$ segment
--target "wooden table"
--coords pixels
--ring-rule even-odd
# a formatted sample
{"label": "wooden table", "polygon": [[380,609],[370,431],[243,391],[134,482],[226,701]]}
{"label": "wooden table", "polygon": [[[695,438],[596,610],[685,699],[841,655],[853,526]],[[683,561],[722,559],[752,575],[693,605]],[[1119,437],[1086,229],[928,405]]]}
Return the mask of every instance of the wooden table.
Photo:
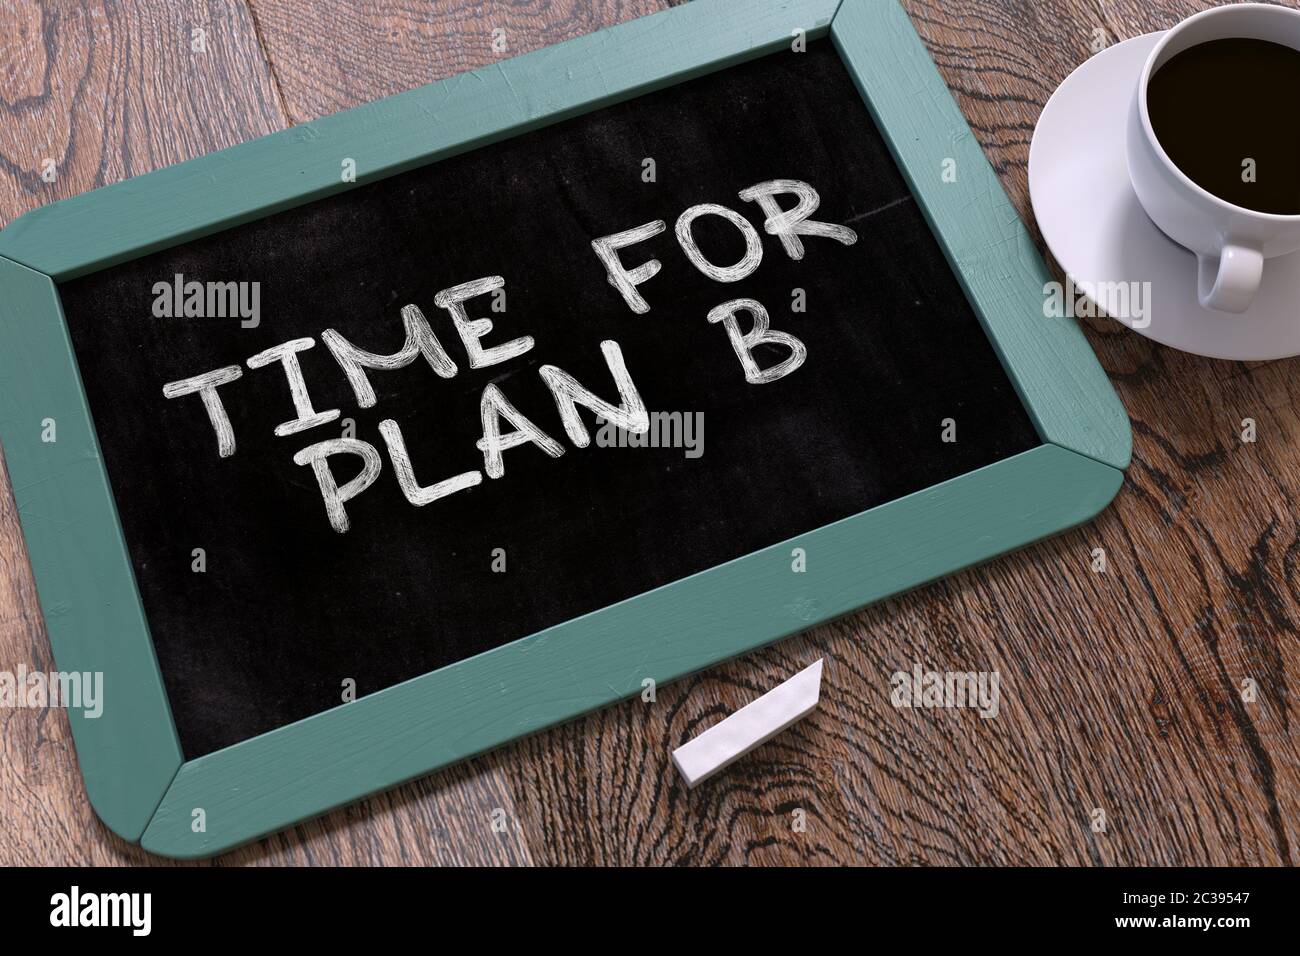
{"label": "wooden table", "polygon": [[[1155,345],[1106,319],[1086,329],[1134,423],[1134,461],[1116,503],[1091,525],[659,690],[656,703],[627,702],[235,851],[217,864],[475,863],[1292,864],[1300,862],[1300,744],[1290,707],[1300,672],[1300,428],[1296,361],[1236,364],[1190,357]],[[27,209],[494,61],[493,30],[502,29],[511,55],[660,9],[661,0],[455,0],[320,4],[305,0],[139,0],[86,4],[0,0],[0,224]],[[1053,88],[1098,45],[1164,28],[1208,4],[1199,0],[903,0],[1022,217],[1031,223],[1025,169],[1034,122]],[[0,767],[0,864],[127,864],[154,860],[100,826],[83,793],[63,712],[5,709]],[[828,661],[820,708],[813,717],[692,793],[669,767],[668,750],[823,654]],[[0,670],[53,668],[7,478],[0,474]],[[889,674],[917,663],[936,670],[999,671],[1004,699],[995,720],[962,710],[896,710],[889,702]],[[1256,441],[1241,441],[1245,418],[1256,421]],[[1105,549],[1107,572],[1092,570],[1096,548]]]}

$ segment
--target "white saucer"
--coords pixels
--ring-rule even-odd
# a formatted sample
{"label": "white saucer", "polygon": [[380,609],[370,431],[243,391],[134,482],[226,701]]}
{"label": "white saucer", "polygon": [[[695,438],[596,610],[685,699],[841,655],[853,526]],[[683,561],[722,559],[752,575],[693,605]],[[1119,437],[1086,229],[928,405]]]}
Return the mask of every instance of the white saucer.
{"label": "white saucer", "polygon": [[1149,52],[1163,34],[1153,33],[1124,41],[1093,56],[1070,75],[1049,99],[1037,124],[1031,145],[1028,174],[1033,210],[1046,243],[1063,270],[1078,284],[1126,281],[1150,282],[1149,326],[1138,327],[1143,320],[1115,319],[1154,341],[1191,353],[1232,360],[1278,359],[1300,354],[1300,253],[1265,260],[1263,283],[1251,308],[1241,316],[1205,310],[1197,300],[1197,265],[1195,256],[1162,234],[1145,214],[1130,185],[1125,156],[1126,121],[1137,79]]}

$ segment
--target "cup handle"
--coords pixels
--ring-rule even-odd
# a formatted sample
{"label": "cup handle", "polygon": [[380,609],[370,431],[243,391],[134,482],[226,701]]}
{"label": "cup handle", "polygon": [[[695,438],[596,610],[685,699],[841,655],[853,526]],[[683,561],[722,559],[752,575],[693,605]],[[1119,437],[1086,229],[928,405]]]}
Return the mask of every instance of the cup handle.
{"label": "cup handle", "polygon": [[1204,308],[1226,313],[1239,314],[1245,312],[1253,302],[1261,281],[1263,262],[1262,249],[1236,242],[1227,242],[1218,257],[1198,254],[1198,298]]}

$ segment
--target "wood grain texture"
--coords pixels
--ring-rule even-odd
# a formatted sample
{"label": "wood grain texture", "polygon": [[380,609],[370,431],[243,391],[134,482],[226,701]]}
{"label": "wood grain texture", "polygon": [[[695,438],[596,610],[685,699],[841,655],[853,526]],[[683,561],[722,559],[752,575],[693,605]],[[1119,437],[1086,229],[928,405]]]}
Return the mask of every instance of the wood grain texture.
{"label": "wood grain texture", "polygon": [[[1240,364],[1182,356],[1101,319],[1086,331],[1134,421],[1134,457],[1125,489],[1101,518],[1078,530],[659,690],[655,703],[624,703],[227,855],[220,862],[846,863],[1293,864],[1300,862],[1300,757],[1291,708],[1300,668],[1300,421],[1296,415],[1298,361]],[[384,3],[345,27],[340,5],[254,3],[255,18],[231,6],[230,70],[194,75],[155,31],[178,14],[158,0],[77,21],[58,4],[43,16],[22,5],[0,6],[0,217],[6,220],[37,203],[438,77],[443,54],[459,69],[485,62],[483,51],[434,53],[416,38],[431,20],[486,23],[501,15],[531,24],[509,42],[540,44],[582,29],[580,8],[595,17],[631,15],[629,4],[443,2],[437,12]],[[1034,122],[1054,87],[1090,54],[1096,28],[1108,43],[1167,26],[1209,4],[1187,0],[903,0],[1022,218],[1031,225],[1025,166]],[[0,792],[0,862],[139,862],[147,858],[97,827],[80,789],[62,714],[5,710]],[[669,750],[818,657],[827,657],[821,704],[813,716],[699,788],[687,792],[670,766]],[[8,489],[0,497],[0,667],[51,665]],[[998,670],[1004,686],[1000,716],[985,721],[971,711],[897,710],[889,704],[889,674],[916,662],[934,669]],[[47,194],[32,176],[52,134],[67,128],[67,172]],[[1102,546],[1109,557],[1106,575],[1090,571],[1091,551]],[[484,809],[503,809],[507,832],[492,833]],[[312,65],[338,44],[354,52],[335,63]],[[221,109],[182,120],[191,104],[211,100]],[[1258,422],[1258,441],[1240,442],[1241,420]],[[380,22],[396,23],[410,45],[378,33]],[[1258,702],[1241,701],[1242,679],[1258,682]],[[421,74],[394,85],[393,71],[402,63]],[[1095,808],[1107,814],[1104,833],[1091,828]]]}
{"label": "wood grain texture", "polygon": [[414,4],[391,0],[367,3],[315,3],[310,0],[248,0],[290,121],[300,123],[441,79],[660,10],[669,5],[661,0],[525,0],[521,2],[448,2]]}
{"label": "wood grain texture", "polygon": [[[16,0],[0,5],[0,211],[5,223],[30,208],[274,131],[286,124],[267,65],[257,44],[247,8],[233,0],[154,2],[36,4],[30,0]],[[202,30],[205,53],[191,50],[195,30]],[[47,163],[53,161],[54,182],[48,182]]]}

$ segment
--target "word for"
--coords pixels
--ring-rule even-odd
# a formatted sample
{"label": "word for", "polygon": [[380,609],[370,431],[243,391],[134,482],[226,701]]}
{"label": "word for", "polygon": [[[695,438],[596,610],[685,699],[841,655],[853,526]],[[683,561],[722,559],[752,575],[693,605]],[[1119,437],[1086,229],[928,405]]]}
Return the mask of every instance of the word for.
{"label": "word for", "polygon": [[147,892],[97,893],[82,893],[77,885],[73,885],[68,893],[57,893],[51,896],[50,926],[58,927],[130,927],[134,936],[148,936],[151,931],[151,894]]}
{"label": "word for", "polygon": [[986,719],[996,717],[1000,707],[1000,672],[946,672],[926,671],[916,662],[911,673],[897,670],[891,677],[891,702],[895,708],[966,708],[977,709],[981,717]]}
{"label": "word for", "polygon": [[[425,485],[416,480],[400,424],[389,418],[377,426],[402,493],[411,505],[420,507],[474,487],[504,475],[504,452],[528,444],[555,459],[565,453],[562,444],[515,408],[497,384],[487,384],[480,399],[481,438],[475,443],[484,465]],[[573,447],[586,448],[592,439],[578,409],[583,406],[608,425],[633,436],[648,433],[652,420],[627,368],[620,345],[610,338],[600,344],[618,401],[604,400],[555,364],[537,369],[555,404],[561,426]],[[707,203],[690,207],[677,219],[674,234],[685,256],[703,275],[721,283],[735,283],[754,273],[763,259],[763,243],[756,228],[728,207]],[[422,359],[437,377],[448,380],[459,373],[459,366],[438,338],[421,308],[412,302],[400,310],[406,338],[400,351],[380,355],[354,344],[333,328],[319,336],[348,382],[360,408],[372,408],[378,400],[369,373],[394,371]],[[749,384],[767,384],[788,375],[804,362],[808,349],[794,335],[771,329],[768,312],[756,299],[734,298],[709,311],[707,321],[723,325]],[[351,527],[345,505],[375,483],[384,466],[376,444],[352,436],[320,440],[294,453],[293,462],[313,469],[331,527],[342,534]],[[804,258],[804,237],[824,237],[849,246],[858,240],[851,228],[811,219],[821,200],[811,185],[795,180],[772,180],[739,192],[741,200],[756,203],[765,214],[764,231],[777,238],[790,259]],[[489,318],[470,318],[469,301],[504,289],[504,277],[488,275],[441,290],[433,302],[447,313],[472,371],[520,357],[534,349],[535,339],[527,335],[490,346],[485,340],[494,327]],[[297,355],[317,345],[312,336],[286,341],[249,357],[243,365],[252,370],[278,365],[285,379],[296,416],[273,427],[275,436],[288,437],[340,419],[341,409],[316,410]],[[638,290],[661,270],[661,261],[652,258],[629,270],[619,252],[666,231],[666,222],[659,220],[593,240],[591,244],[611,284],[634,314],[644,314],[651,308]],[[241,379],[244,367],[232,365],[164,384],[162,392],[168,400],[196,394],[204,405],[222,459],[236,454],[236,436],[219,390]],[[747,247],[740,262],[723,266],[709,261],[694,240],[693,223],[703,215],[719,216],[736,227]],[[208,306],[208,288],[175,275],[173,283],[158,283],[155,309],[189,315],[191,291],[195,309]],[[340,455],[360,459],[360,471],[340,486],[331,462]],[[763,368],[753,354],[759,344],[782,346],[788,355],[776,364]],[[777,196],[794,196],[792,207],[784,210]],[[739,315],[750,316],[749,331],[741,331]]]}
{"label": "word for", "polygon": [[0,671],[0,707],[40,709],[59,707],[82,710],[86,718],[97,719],[103,713],[103,672],[28,672],[25,664],[20,664],[16,672]]}

